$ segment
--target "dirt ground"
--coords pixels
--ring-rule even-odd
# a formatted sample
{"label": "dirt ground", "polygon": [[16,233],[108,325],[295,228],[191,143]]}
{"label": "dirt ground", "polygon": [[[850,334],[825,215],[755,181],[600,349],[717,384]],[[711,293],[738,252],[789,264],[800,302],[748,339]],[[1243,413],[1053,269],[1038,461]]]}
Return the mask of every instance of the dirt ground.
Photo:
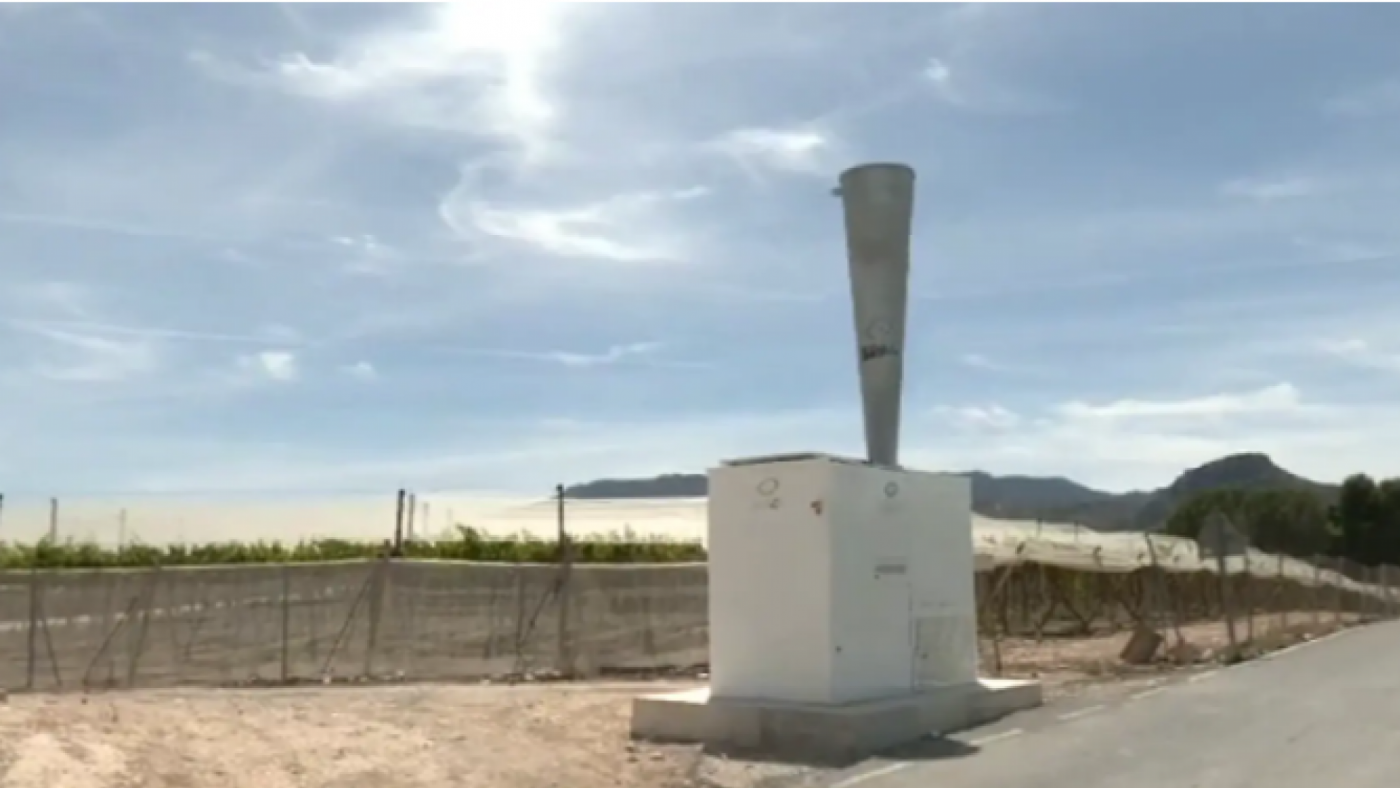
{"label": "dirt ground", "polygon": [[661,788],[682,783],[696,756],[693,748],[633,746],[626,736],[632,694],[666,688],[652,685],[411,686],[328,688],[285,690],[174,690],[117,692],[95,695],[18,695],[0,708],[0,785],[4,788],[295,788],[423,788],[427,786],[480,786],[484,788],[632,788]]}
{"label": "dirt ground", "polygon": [[[1013,638],[1000,641],[1001,677],[1038,679],[1042,684],[1047,700],[1074,694],[1085,688],[1119,681],[1131,681],[1187,666],[1164,659],[1144,666],[1126,666],[1119,659],[1132,631],[1123,631],[1091,637],[1030,639]],[[1356,623],[1358,616],[1346,614],[1341,618],[1328,614],[1315,618],[1308,612],[1258,614],[1251,621],[1236,621],[1236,637],[1241,642],[1251,642],[1255,651],[1269,651],[1336,630],[1338,626]],[[1202,662],[1216,661],[1228,650],[1229,638],[1226,626],[1222,621],[1181,625],[1179,637],[1194,648],[1196,659]],[[989,641],[984,641],[982,649],[984,672],[992,673],[996,655]],[[1164,652],[1177,643],[1178,633],[1168,626],[1164,631]]]}
{"label": "dirt ground", "polygon": [[[480,786],[484,788],[678,788],[698,783],[740,785],[766,773],[762,764],[717,763],[690,747],[661,747],[631,743],[627,736],[631,697],[641,692],[662,691],[686,684],[649,682],[608,684],[442,685],[286,689],[130,691],[88,695],[14,695],[0,709],[0,788],[422,788],[426,786]],[[1172,669],[1167,663],[1125,670],[1116,659],[1128,636],[1127,632],[1088,638],[1004,641],[1000,647],[1004,675],[1040,678],[1050,699],[1097,685]],[[1306,614],[1295,614],[1287,627],[1279,617],[1255,620],[1255,638],[1281,645],[1335,628],[1329,620],[1314,628]],[[1221,623],[1185,626],[1181,634],[1208,659],[1228,642]]]}

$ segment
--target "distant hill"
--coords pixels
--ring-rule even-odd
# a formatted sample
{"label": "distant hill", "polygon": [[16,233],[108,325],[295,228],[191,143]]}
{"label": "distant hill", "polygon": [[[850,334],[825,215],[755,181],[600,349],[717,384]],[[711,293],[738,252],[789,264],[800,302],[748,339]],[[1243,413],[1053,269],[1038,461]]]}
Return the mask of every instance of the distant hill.
{"label": "distant hill", "polygon": [[[1177,505],[1198,493],[1212,489],[1231,488],[1268,489],[1272,488],[1313,490],[1330,503],[1336,496],[1338,487],[1305,479],[1278,467],[1266,454],[1244,453],[1225,457],[1184,472],[1166,487],[1150,492],[1111,493],[1093,489],[1063,477],[998,476],[981,471],[964,473],[972,480],[974,510],[985,516],[1012,519],[1040,519],[1048,521],[1074,522],[1101,530],[1154,530],[1161,527]],[[603,479],[567,488],[566,496],[581,499],[700,497],[707,495],[707,480],[703,474],[669,474],[647,479]]]}
{"label": "distant hill", "polygon": [[604,479],[568,487],[565,491],[566,497],[581,499],[656,498],[703,497],[707,495],[707,477],[703,474],[667,474],[645,479]]}
{"label": "distant hill", "polygon": [[1315,492],[1329,504],[1335,501],[1341,487],[1310,480],[1296,475],[1276,465],[1268,456],[1261,453],[1245,453],[1225,457],[1187,471],[1179,476],[1167,487],[1153,493],[1144,503],[1133,519],[1133,528],[1137,530],[1152,530],[1163,524],[1179,504],[1202,492],[1225,488],[1264,489],[1301,489]]}

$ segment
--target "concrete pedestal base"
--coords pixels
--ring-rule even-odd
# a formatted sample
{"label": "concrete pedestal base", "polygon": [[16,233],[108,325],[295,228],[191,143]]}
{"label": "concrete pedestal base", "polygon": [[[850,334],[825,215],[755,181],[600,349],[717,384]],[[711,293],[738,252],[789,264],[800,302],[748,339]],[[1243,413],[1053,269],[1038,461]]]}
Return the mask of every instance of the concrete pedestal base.
{"label": "concrete pedestal base", "polygon": [[634,698],[631,731],[633,738],[663,742],[701,743],[723,749],[750,751],[804,760],[849,761],[935,733],[949,733],[981,725],[1020,710],[1042,705],[1042,690],[1038,682],[984,679],[972,684],[928,690],[894,698],[831,706],[734,699],[711,699],[709,688]]}

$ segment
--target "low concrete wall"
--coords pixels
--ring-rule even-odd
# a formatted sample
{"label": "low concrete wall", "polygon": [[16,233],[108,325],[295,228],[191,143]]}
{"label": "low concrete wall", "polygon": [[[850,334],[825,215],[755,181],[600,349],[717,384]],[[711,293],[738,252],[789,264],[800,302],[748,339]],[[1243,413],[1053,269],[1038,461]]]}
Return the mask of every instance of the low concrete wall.
{"label": "low concrete wall", "polygon": [[0,572],[0,686],[12,688],[218,684],[371,676],[426,680],[457,680],[554,668],[565,662],[586,670],[624,670],[700,664],[707,659],[705,565],[573,567],[565,584],[558,566],[407,561],[324,564],[140,570]]}

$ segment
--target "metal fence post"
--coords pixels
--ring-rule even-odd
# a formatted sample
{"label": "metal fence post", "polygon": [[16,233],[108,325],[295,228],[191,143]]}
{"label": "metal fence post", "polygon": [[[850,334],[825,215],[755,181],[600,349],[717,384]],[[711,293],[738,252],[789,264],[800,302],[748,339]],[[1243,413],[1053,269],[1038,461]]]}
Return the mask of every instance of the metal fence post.
{"label": "metal fence post", "polygon": [[388,574],[392,565],[392,559],[385,557],[378,562],[370,579],[369,596],[369,625],[365,651],[363,675],[367,679],[372,678],[375,654],[378,646],[379,633],[385,587],[387,584]]}
{"label": "metal fence post", "polygon": [[1321,576],[1322,570],[1321,566],[1322,556],[1313,556],[1313,570],[1312,615],[1312,621],[1314,628],[1320,627],[1321,621],[1321,608],[1323,603],[1321,596],[1324,591],[1321,580]]}
{"label": "metal fence post", "polygon": [[[1344,604],[1344,595],[1342,585],[1343,580],[1345,576],[1339,568],[1332,571],[1335,576],[1332,585],[1334,624],[1338,626],[1342,625],[1342,612]],[[1339,566],[1344,567],[1346,559],[1342,558],[1337,561]]]}
{"label": "metal fence post", "polygon": [[1243,586],[1241,595],[1246,619],[1246,643],[1251,643],[1255,640],[1254,619],[1254,580],[1252,564],[1248,549],[1246,549],[1241,556],[1243,567]]}
{"label": "metal fence post", "polygon": [[291,569],[290,564],[284,563],[281,568],[282,572],[281,582],[282,590],[280,646],[280,679],[283,684],[288,683],[290,676],[289,656],[291,591]]}
{"label": "metal fence post", "polygon": [[26,689],[34,690],[37,658],[37,640],[40,607],[39,594],[41,593],[37,559],[31,567],[29,587],[29,607],[27,641],[27,660]]}
{"label": "metal fence post", "polygon": [[556,486],[557,532],[559,570],[557,603],[558,607],[557,622],[556,669],[562,676],[570,676],[573,672],[572,645],[570,641],[570,604],[573,556],[572,545],[567,532],[566,523],[566,510],[565,487],[561,484]]}
{"label": "metal fence post", "polygon": [[139,674],[139,665],[145,649],[156,592],[160,577],[160,565],[148,569],[148,578],[141,591],[139,599],[140,608],[136,612],[137,617],[136,628],[133,633],[133,639],[129,641],[127,680],[127,688],[134,688]]}
{"label": "metal fence post", "polygon": [[1232,655],[1238,651],[1238,641],[1235,626],[1231,582],[1226,554],[1227,550],[1227,531],[1224,527],[1216,529],[1216,559],[1220,600],[1230,649]]}

